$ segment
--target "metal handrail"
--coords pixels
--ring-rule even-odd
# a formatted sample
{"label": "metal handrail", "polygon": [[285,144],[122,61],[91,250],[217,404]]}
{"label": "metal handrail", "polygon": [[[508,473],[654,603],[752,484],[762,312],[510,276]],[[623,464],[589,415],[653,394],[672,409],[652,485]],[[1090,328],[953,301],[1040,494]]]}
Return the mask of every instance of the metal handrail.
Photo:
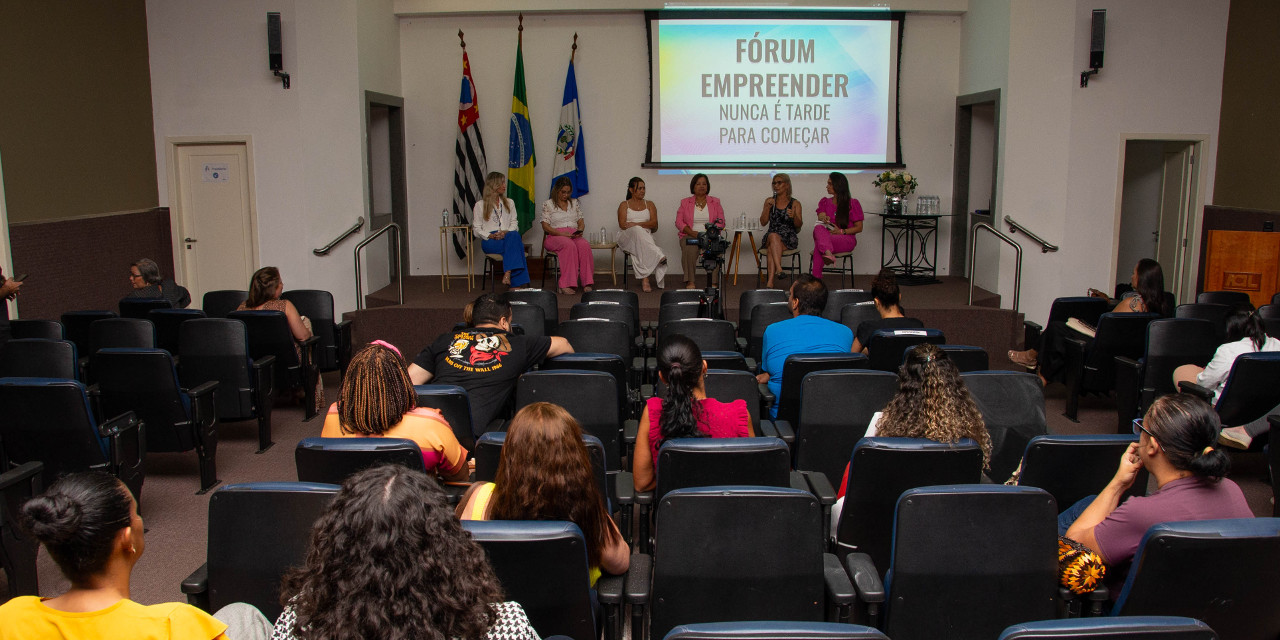
{"label": "metal handrail", "polygon": [[365,222],[365,218],[361,215],[355,224],[341,234],[333,241],[321,248],[312,250],[314,255],[321,256],[326,255],[338,244],[353,234],[359,231],[363,226]]}
{"label": "metal handrail", "polygon": [[401,263],[401,233],[400,226],[395,223],[390,223],[359,243],[354,249],[357,310],[363,310],[364,304],[361,281],[360,251],[371,242],[389,231],[394,231],[394,239],[396,274],[398,289],[398,304],[404,304],[403,283],[403,269]]}
{"label": "metal handrail", "polygon": [[969,293],[968,304],[973,305],[974,272],[975,268],[974,264],[977,238],[977,232],[982,229],[988,230],[1000,239],[1014,248],[1016,252],[1015,287],[1013,302],[1013,311],[1018,311],[1020,296],[1020,280],[1023,255],[1022,247],[1011,238],[987,223],[977,223],[972,227],[970,235],[972,239],[969,255],[968,266]]}
{"label": "metal handrail", "polygon": [[1016,222],[1009,216],[1005,214],[1004,219],[1009,226],[1012,232],[1019,232],[1024,234],[1032,240],[1040,245],[1042,249],[1042,253],[1055,252],[1059,250],[1058,246],[1047,242],[1034,233],[1029,230],[1024,226]]}

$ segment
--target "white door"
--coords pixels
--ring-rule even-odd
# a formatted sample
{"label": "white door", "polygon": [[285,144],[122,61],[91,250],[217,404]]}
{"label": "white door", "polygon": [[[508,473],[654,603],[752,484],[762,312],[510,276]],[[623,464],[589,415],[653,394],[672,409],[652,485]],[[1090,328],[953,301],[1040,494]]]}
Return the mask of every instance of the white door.
{"label": "white door", "polygon": [[1193,172],[1193,151],[1191,145],[1170,143],[1163,154],[1163,174],[1157,252],[1157,259],[1164,269],[1167,289],[1179,293],[1179,300],[1183,287],[1184,263],[1186,259],[1188,241],[1187,232],[1190,204],[1190,185]]}
{"label": "white door", "polygon": [[179,230],[181,271],[194,302],[198,305],[205,292],[223,289],[246,289],[255,267],[257,248],[254,234],[248,158],[246,145],[242,143],[228,144],[194,144],[177,146],[175,165]]}

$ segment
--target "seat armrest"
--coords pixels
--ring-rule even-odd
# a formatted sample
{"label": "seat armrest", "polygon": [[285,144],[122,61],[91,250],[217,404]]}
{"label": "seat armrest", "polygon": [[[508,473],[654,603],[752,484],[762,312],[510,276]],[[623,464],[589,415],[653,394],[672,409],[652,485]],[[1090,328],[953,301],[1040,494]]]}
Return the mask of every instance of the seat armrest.
{"label": "seat armrest", "polygon": [[754,358],[748,357],[745,358],[745,363],[748,371],[754,375],[759,373],[757,361]]}
{"label": "seat armrest", "polygon": [[836,499],[836,492],[826,476],[825,473],[817,471],[802,471],[811,492],[817,497],[822,505],[831,505],[835,503]]}
{"label": "seat armrest", "polygon": [[598,601],[602,604],[607,605],[621,605],[627,574],[616,576],[614,575],[602,574],[597,581],[596,588]]}
{"label": "seat armrest", "polygon": [[134,412],[128,411],[104,422],[98,426],[98,431],[101,436],[105,438],[114,438],[130,430],[135,430],[139,428],[140,424]]}
{"label": "seat armrest", "polygon": [[634,503],[647,506],[652,504],[654,500],[654,491],[650,490],[648,491],[644,491],[634,492]]}
{"label": "seat armrest", "polygon": [[824,552],[823,556],[824,568],[824,581],[828,597],[831,602],[842,607],[846,607],[852,604],[856,599],[857,593],[845,569],[834,554]]}
{"label": "seat armrest", "polygon": [[656,337],[645,337],[642,342],[642,345],[645,350],[645,354],[653,353],[656,343]]}
{"label": "seat armrest", "polygon": [[735,342],[738,352],[742,353],[746,353],[748,346],[748,340],[745,338],[740,336],[735,338]]}
{"label": "seat armrest", "polygon": [[773,421],[762,418],[760,421],[757,435],[763,437],[780,437],[777,431],[777,429]]}
{"label": "seat armrest", "polygon": [[773,420],[773,424],[775,428],[779,438],[783,439],[789,446],[793,446],[795,441],[795,434],[793,429],[788,420]]}
{"label": "seat armrest", "polygon": [[1280,427],[1280,414],[1274,414],[1267,417],[1268,423],[1273,427]]}
{"label": "seat armrest", "polygon": [[217,388],[219,384],[218,381],[206,381],[206,382],[185,391],[192,400],[206,396],[212,396],[213,393]]}
{"label": "seat armrest", "polygon": [[182,593],[187,595],[188,604],[208,612],[209,603],[208,590],[208,563],[202,565],[181,582],[180,588]]}
{"label": "seat armrest", "polygon": [[3,473],[0,473],[0,492],[19,483],[36,478],[35,484],[31,487],[33,496],[42,492],[42,487],[36,485],[40,484],[40,479],[43,468],[43,463],[38,461],[31,461],[20,465]]}
{"label": "seat armrest", "polygon": [[255,378],[255,388],[264,399],[272,397],[275,393],[274,384],[274,369],[277,358],[273,355],[268,355],[257,359],[252,362],[252,367]]}
{"label": "seat armrest", "polygon": [[[1032,329],[1038,332],[1043,332],[1043,326],[1033,321],[1029,320],[1024,320],[1024,328]],[[1033,348],[1031,347],[1028,346],[1028,348]]]}
{"label": "seat armrest", "polygon": [[1192,382],[1187,381],[1179,382],[1179,392],[1188,393],[1196,396],[1209,403],[1213,396],[1212,390]]}
{"label": "seat armrest", "polygon": [[776,402],[776,397],[768,387],[767,383],[758,383],[758,387],[760,395],[765,404],[766,407],[772,407]]}
{"label": "seat armrest", "polygon": [[874,563],[868,554],[862,553],[852,553],[845,557],[845,566],[855,588],[859,599],[864,602],[875,604],[883,603],[885,598],[884,587]]}
{"label": "seat armrest", "polygon": [[1140,389],[1142,377],[1143,363],[1123,356],[1115,356],[1115,385],[1117,413],[1117,433],[1129,433],[1131,420],[1137,416],[1141,408]]}
{"label": "seat armrest", "polygon": [[1024,320],[1024,342],[1023,349],[1040,349],[1041,338],[1043,331],[1042,325],[1028,320]]}
{"label": "seat armrest", "polygon": [[631,556],[630,567],[625,577],[624,588],[624,595],[627,604],[636,605],[647,605],[651,591],[652,567],[653,557],[647,554],[636,554]]}
{"label": "seat armrest", "polygon": [[632,473],[628,471],[610,472],[616,475],[614,491],[619,505],[628,505],[635,503],[636,495]]}
{"label": "seat armrest", "polygon": [[634,446],[636,439],[639,426],[639,420],[625,420],[623,427],[624,432],[623,436],[623,440],[628,450]]}
{"label": "seat armrest", "polygon": [[655,393],[653,384],[641,384],[639,393],[640,393],[642,403],[648,399],[648,398],[653,397]]}

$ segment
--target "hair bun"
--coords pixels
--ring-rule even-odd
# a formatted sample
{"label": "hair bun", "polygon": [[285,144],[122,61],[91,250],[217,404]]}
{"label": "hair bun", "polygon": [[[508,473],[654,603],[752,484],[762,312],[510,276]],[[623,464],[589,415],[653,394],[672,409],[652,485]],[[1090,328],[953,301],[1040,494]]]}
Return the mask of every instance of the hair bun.
{"label": "hair bun", "polygon": [[80,528],[83,512],[80,504],[64,494],[57,493],[32,498],[21,507],[27,528],[33,537],[43,544],[58,544],[71,540]]}

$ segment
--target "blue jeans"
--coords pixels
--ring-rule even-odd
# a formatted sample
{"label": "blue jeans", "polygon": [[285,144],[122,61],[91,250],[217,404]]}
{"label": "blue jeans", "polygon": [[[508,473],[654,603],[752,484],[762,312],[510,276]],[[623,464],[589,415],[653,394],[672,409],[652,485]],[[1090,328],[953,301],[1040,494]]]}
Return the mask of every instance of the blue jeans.
{"label": "blue jeans", "polygon": [[1091,504],[1097,496],[1093,495],[1083,498],[1061,513],[1058,517],[1058,536],[1064,536],[1070,527]]}
{"label": "blue jeans", "polygon": [[512,286],[523,286],[529,284],[530,280],[528,273],[522,237],[518,232],[508,231],[504,237],[498,240],[482,239],[481,248],[484,253],[502,254],[503,258],[502,264],[504,270],[512,273],[510,282]]}

